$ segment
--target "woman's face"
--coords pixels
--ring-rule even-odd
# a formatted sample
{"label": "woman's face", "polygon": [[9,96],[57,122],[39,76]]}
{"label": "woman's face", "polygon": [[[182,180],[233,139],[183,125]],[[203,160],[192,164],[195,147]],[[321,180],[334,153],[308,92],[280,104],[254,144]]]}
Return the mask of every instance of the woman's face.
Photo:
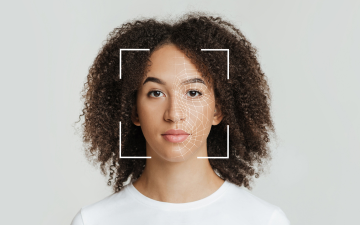
{"label": "woman's face", "polygon": [[[212,86],[205,80],[186,56],[175,45],[165,45],[153,53],[150,58],[151,65],[137,92],[137,114],[133,118],[134,125],[141,126],[142,131],[147,143],[147,150],[151,149],[164,159],[170,161],[183,161],[195,154],[200,148],[206,146],[206,141],[212,125],[217,125],[222,119],[219,112],[214,112],[215,108],[215,100]],[[179,131],[185,134],[178,134]]]}

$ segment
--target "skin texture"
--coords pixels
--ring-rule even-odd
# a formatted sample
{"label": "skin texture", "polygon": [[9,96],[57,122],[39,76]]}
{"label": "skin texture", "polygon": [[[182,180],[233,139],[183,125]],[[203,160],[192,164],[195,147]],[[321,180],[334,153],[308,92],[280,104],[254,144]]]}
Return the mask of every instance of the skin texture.
{"label": "skin texture", "polygon": [[[210,83],[193,83],[181,84],[183,80],[195,78],[203,79],[196,67],[186,56],[183,52],[174,45],[165,45],[152,54],[150,58],[152,64],[145,78],[150,77],[157,78],[165,83],[147,82],[139,88],[137,98],[137,112],[133,117],[133,121],[136,126],[140,126],[146,139],[146,154],[153,158],[147,159],[145,169],[142,175],[133,185],[144,195],[159,201],[175,203],[191,202],[204,198],[218,189],[225,182],[216,175],[207,159],[198,159],[197,156],[207,156],[207,138],[212,126],[220,123],[222,118],[219,108],[215,113],[215,98],[213,89]],[[191,134],[185,141],[178,143],[173,143],[166,140],[161,135],[170,129],[181,129]]]}
{"label": "skin texture", "polygon": [[[98,164],[102,174],[108,177],[108,185],[112,187],[114,192],[120,192],[128,182],[134,183],[139,179],[138,189],[150,190],[147,194],[155,199],[181,202],[195,199],[201,197],[198,193],[194,196],[186,197],[190,190],[195,191],[194,185],[209,186],[206,195],[216,190],[219,184],[213,186],[214,179],[220,181],[209,170],[208,165],[223,180],[251,189],[251,182],[261,174],[265,165],[271,158],[269,146],[270,137],[275,131],[270,112],[270,104],[271,96],[266,77],[259,64],[256,49],[233,24],[220,18],[196,12],[187,14],[178,19],[167,22],[150,19],[135,20],[121,25],[110,32],[89,70],[83,91],[84,107],[80,116],[84,117],[82,138],[84,143],[85,155],[94,166]],[[186,86],[180,85],[183,78],[192,75],[201,77],[206,83],[208,88],[202,98],[191,99],[186,94],[189,89],[204,88],[202,84],[192,83]],[[171,144],[163,140],[160,134],[172,128],[180,128],[191,134],[183,143]],[[227,156],[227,125],[229,125],[229,159],[198,159],[197,156],[221,157]],[[164,95],[160,94],[157,98],[147,98],[145,88],[159,89]],[[149,82],[143,85],[148,76],[156,76],[165,81],[166,85]],[[201,49],[229,49],[229,79],[227,79],[227,54],[223,51],[201,51]],[[119,75],[120,69],[119,49],[149,49],[149,51],[122,51],[121,56],[121,80]],[[169,44],[177,47],[168,53],[162,47]],[[120,158],[120,146],[121,156],[142,157],[149,155],[152,159],[138,158]],[[180,180],[188,182],[189,186],[177,188]],[[214,119],[214,108],[222,118],[220,122]],[[155,188],[161,189],[164,196],[158,196],[154,192]],[[173,190],[184,194],[172,197]],[[162,172],[159,165],[172,172]],[[119,139],[121,121],[121,143]],[[174,59],[175,52],[179,58]],[[204,178],[200,176],[206,174]]]}

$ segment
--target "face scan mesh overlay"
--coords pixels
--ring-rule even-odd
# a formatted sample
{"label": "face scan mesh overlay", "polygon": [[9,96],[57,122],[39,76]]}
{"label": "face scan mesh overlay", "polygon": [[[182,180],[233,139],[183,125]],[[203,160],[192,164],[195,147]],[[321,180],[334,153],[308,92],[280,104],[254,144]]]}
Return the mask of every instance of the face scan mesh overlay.
{"label": "face scan mesh overlay", "polygon": [[172,119],[176,126],[176,129],[180,129],[190,134],[183,142],[176,143],[168,142],[168,146],[171,145],[171,149],[166,149],[171,151],[176,154],[171,154],[171,159],[185,159],[184,155],[191,154],[197,149],[206,141],[207,136],[210,131],[214,114],[214,111],[211,106],[214,102],[215,99],[210,87],[197,81],[196,83],[182,83],[185,81],[195,78],[200,78],[205,81],[197,69],[186,60],[184,56],[174,56],[174,66],[176,76],[172,85],[173,91],[168,95],[161,93],[162,97],[164,96],[170,100],[172,105],[172,109],[175,116]]}

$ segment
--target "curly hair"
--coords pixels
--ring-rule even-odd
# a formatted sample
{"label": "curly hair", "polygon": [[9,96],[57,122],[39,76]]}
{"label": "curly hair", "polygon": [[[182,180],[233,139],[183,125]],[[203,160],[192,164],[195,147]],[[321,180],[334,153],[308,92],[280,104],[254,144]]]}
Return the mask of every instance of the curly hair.
{"label": "curly hair", "polygon": [[[148,67],[149,58],[153,52],[163,45],[169,43],[176,45],[191,61],[202,74],[214,81],[215,103],[223,115],[223,120],[216,126],[212,126],[211,130],[207,139],[208,156],[226,156],[227,150],[227,125],[229,125],[229,159],[208,159],[213,170],[220,178],[225,179],[239,186],[243,186],[251,190],[254,177],[258,178],[260,173],[264,172],[264,165],[271,159],[270,150],[268,146],[270,132],[276,133],[270,113],[270,101],[271,97],[267,79],[261,68],[257,58],[257,50],[234,25],[220,17],[209,16],[200,12],[190,12],[172,22],[160,21],[153,18],[130,21],[114,29],[108,36],[90,68],[81,96],[84,100],[84,107],[79,118],[84,115],[85,119],[82,125],[83,131],[82,139],[85,146],[85,154],[88,160],[95,165],[100,163],[101,173],[105,176],[110,172],[107,185],[112,187],[114,192],[118,192],[123,188],[126,181],[134,182],[140,177],[145,167],[146,158],[119,158],[119,124],[121,120],[121,156],[146,156],[146,141],[140,127],[133,125],[131,118],[132,112],[136,106],[137,89]],[[126,48],[137,49],[150,49],[150,51],[126,51],[122,52],[121,68],[122,78],[119,77],[119,51]],[[201,51],[201,49],[229,49],[229,79],[227,79],[227,53],[223,51]]]}

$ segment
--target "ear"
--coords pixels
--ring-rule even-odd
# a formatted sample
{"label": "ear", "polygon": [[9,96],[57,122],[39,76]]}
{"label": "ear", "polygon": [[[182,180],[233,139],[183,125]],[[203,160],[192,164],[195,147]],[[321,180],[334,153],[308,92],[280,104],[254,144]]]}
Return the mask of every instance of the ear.
{"label": "ear", "polygon": [[137,112],[137,108],[135,105],[132,110],[131,117],[131,119],[134,124],[134,125],[139,126],[140,126],[140,123],[139,118]]}
{"label": "ear", "polygon": [[212,125],[217,125],[222,121],[223,117],[223,115],[219,108],[219,107],[216,106],[215,108],[214,115],[212,123]]}

